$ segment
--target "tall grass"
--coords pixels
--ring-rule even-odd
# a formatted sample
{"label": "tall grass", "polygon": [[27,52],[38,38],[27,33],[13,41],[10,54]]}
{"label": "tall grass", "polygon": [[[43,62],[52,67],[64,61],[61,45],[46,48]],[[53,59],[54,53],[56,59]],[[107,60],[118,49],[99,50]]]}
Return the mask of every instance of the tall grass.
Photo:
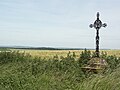
{"label": "tall grass", "polygon": [[[0,52],[0,90],[119,90],[120,88],[120,79],[116,79],[119,78],[120,78],[119,72],[120,70],[119,66],[120,60],[120,58],[119,58],[115,56],[109,56],[105,53],[103,53],[102,52],[101,57],[106,59],[108,63],[108,67],[105,72],[101,73],[103,74],[86,73],[81,70],[81,64],[83,64],[87,62],[93,55],[90,51],[86,51],[82,52],[78,60],[76,57],[75,53],[70,53],[70,52],[65,56],[67,57],[60,57],[60,58],[56,55],[51,59],[48,58],[48,60],[38,57],[32,57],[31,55],[17,51],[18,52],[14,51],[7,52],[3,51],[5,52]],[[85,62],[82,60],[86,60]]]}

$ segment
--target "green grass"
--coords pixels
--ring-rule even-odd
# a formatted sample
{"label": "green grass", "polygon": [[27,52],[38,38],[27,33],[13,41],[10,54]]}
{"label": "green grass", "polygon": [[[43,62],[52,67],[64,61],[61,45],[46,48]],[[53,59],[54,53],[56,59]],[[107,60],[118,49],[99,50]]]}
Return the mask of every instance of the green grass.
{"label": "green grass", "polygon": [[38,57],[32,57],[31,55],[19,52],[15,52],[11,51],[9,52],[0,52],[0,90],[120,90],[120,58],[118,58],[115,56],[109,56],[105,54],[102,54],[101,57],[103,57],[107,60],[108,64],[108,68],[102,73],[98,73],[98,74],[83,72],[81,69],[80,65],[85,63],[79,61],[82,60],[89,58],[92,54],[91,53],[87,53],[85,56],[84,53],[80,55],[84,55],[81,57],[79,55],[79,59],[76,59],[76,55],[75,57],[72,52],[68,54],[60,60],[59,59],[57,56],[55,56],[51,59],[46,60],[46,59]]}
{"label": "green grass", "polygon": [[79,90],[120,90],[120,68],[115,69],[112,73],[105,75],[97,75],[93,77],[91,78],[93,79],[88,79],[83,82],[81,86],[80,84]]}

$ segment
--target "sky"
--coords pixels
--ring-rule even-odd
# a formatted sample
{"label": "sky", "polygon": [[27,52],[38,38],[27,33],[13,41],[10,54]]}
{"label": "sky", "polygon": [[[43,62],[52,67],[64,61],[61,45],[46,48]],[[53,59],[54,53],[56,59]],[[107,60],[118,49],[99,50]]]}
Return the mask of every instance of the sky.
{"label": "sky", "polygon": [[95,48],[95,42],[96,30],[93,28],[89,28],[89,25],[93,23],[96,19],[96,13],[99,12],[100,14],[100,19],[103,23],[107,23],[107,27],[105,28],[102,27],[100,30],[100,48],[119,49],[120,49],[120,0],[0,0],[0,46],[23,46],[44,47],[50,47],[71,48]]}

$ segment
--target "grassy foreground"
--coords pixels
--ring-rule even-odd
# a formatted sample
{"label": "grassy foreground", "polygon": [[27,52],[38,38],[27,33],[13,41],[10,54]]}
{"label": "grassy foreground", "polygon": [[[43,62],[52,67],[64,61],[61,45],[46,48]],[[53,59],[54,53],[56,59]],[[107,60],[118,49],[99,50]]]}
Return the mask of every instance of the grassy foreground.
{"label": "grassy foreground", "polygon": [[95,74],[93,73],[83,72],[81,69],[81,65],[85,64],[86,63],[82,61],[84,60],[88,60],[94,55],[89,51],[82,52],[78,59],[76,61],[76,55],[72,53],[69,53],[65,56],[67,57],[63,57],[59,60],[58,56],[55,55],[52,59],[49,59],[47,60],[43,58],[37,57],[32,57],[31,55],[19,52],[13,51],[9,51],[11,52],[0,52],[0,90],[120,90],[120,58],[119,58],[115,56],[105,54],[107,53],[103,53],[102,52],[101,57],[106,59],[108,63],[108,68],[102,73]]}

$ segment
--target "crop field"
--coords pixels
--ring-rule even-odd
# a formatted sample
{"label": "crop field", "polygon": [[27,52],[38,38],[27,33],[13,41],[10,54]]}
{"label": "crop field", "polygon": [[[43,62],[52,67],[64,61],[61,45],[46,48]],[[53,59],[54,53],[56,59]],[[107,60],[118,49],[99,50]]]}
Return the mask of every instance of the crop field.
{"label": "crop field", "polygon": [[[52,58],[57,55],[60,57],[61,56],[66,57],[69,52],[73,53],[73,51],[76,55],[76,57],[79,57],[81,52],[85,50],[33,50],[19,49],[10,49],[13,51],[18,51],[27,53],[31,55],[32,56],[36,56],[44,58]],[[117,55],[115,56],[120,57],[120,50],[100,50],[100,52],[107,52],[108,55]],[[96,50],[91,50],[89,51],[93,52]]]}
{"label": "crop field", "polygon": [[[120,90],[120,50],[106,50],[101,53],[100,57],[104,58],[107,62],[108,64],[106,68],[101,72],[96,73],[92,72],[84,71],[81,68],[85,65],[86,65],[90,58],[94,57],[93,49],[92,51],[86,50],[37,50],[11,49],[9,50],[1,50],[0,55],[0,90]],[[108,53],[106,55],[105,51],[106,52]]]}

